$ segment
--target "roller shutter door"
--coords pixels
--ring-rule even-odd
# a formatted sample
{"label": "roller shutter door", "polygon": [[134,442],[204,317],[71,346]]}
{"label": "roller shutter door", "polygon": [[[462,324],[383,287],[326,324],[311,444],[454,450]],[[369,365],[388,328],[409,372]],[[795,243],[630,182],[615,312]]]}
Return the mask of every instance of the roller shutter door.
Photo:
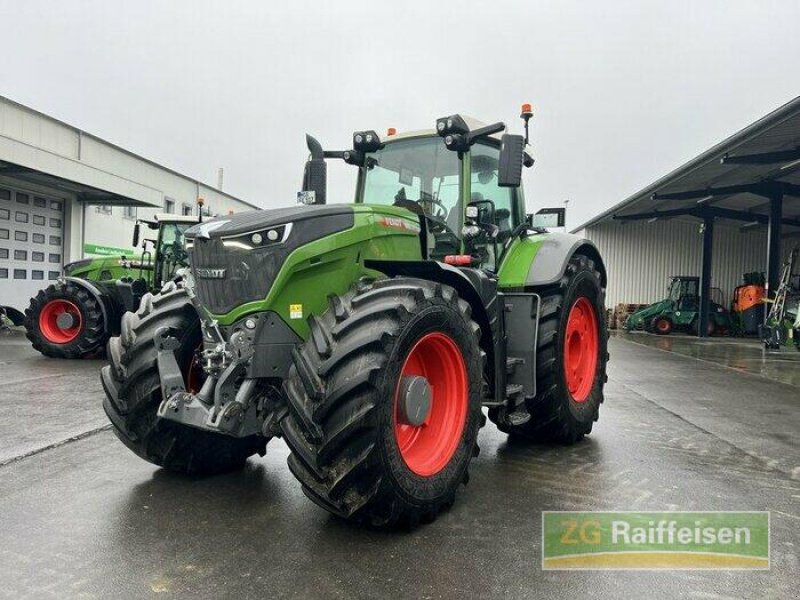
{"label": "roller shutter door", "polygon": [[27,307],[30,297],[61,275],[63,263],[64,231],[64,201],[15,190],[4,186],[0,190],[0,304],[22,310]]}

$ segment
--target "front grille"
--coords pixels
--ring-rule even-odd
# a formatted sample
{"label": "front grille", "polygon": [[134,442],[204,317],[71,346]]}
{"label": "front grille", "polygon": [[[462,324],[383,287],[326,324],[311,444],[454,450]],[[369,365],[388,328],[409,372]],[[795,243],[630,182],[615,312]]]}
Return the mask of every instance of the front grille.
{"label": "front grille", "polygon": [[[259,248],[248,250],[224,246],[219,238],[206,239],[196,238],[191,252],[191,262],[195,283],[195,291],[200,302],[214,314],[223,314],[244,303],[264,299],[286,257],[286,251],[278,247]],[[224,275],[219,279],[220,269],[224,269]]]}

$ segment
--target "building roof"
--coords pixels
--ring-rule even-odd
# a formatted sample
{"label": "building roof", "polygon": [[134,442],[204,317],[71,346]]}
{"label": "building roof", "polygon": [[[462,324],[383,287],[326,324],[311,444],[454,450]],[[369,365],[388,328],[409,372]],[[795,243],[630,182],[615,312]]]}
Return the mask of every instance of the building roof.
{"label": "building roof", "polygon": [[160,206],[163,202],[163,190],[152,185],[154,175],[170,176],[186,185],[194,186],[199,194],[212,194],[255,209],[259,207],[123,148],[48,115],[0,95],[0,176],[11,176],[18,180],[53,187],[78,194],[79,199],[87,203],[150,206]]}
{"label": "building roof", "polygon": [[765,225],[769,216],[770,197],[778,193],[783,193],[784,233],[800,232],[800,96],[743,129],[609,209],[574,230],[578,231],[608,221],[647,220],[676,218],[700,219],[707,215],[749,226]]}

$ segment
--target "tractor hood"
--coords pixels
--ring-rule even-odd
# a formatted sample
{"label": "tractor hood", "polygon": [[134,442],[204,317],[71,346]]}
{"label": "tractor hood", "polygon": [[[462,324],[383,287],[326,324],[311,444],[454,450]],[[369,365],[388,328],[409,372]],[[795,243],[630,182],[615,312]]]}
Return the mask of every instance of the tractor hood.
{"label": "tractor hood", "polygon": [[335,224],[332,231],[339,231],[353,226],[354,220],[353,207],[348,205],[299,206],[293,207],[250,211],[217,218],[195,225],[186,231],[185,236],[190,239],[234,238],[238,236],[257,233],[263,234],[271,229],[290,224],[295,228],[305,228],[310,220],[316,221],[313,228],[332,229],[326,226],[320,227],[319,222]]}

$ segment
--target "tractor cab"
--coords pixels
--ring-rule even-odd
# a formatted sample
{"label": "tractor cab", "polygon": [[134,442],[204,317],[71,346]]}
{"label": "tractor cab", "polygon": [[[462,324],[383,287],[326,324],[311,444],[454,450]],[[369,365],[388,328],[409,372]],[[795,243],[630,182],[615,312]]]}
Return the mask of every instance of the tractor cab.
{"label": "tractor cab", "polygon": [[383,138],[374,131],[354,132],[352,151],[324,151],[316,139],[306,136],[311,157],[306,166],[303,184],[305,204],[325,204],[325,158],[339,158],[358,168],[355,204],[402,208],[418,216],[425,235],[425,258],[463,267],[474,267],[497,272],[504,249],[510,240],[528,228],[521,182],[522,166],[532,167],[534,161],[526,151],[528,144],[528,121],[532,115],[530,105],[524,105],[521,116],[525,122],[525,136],[506,134],[503,122],[487,125],[470,118],[454,115],[437,120],[435,129],[397,134],[392,128]]}
{"label": "tractor cab", "polygon": [[700,301],[699,294],[699,277],[676,276],[672,278],[669,289],[669,298],[672,302],[674,310],[679,311],[695,311],[699,310]]}
{"label": "tractor cab", "polygon": [[142,254],[139,278],[147,283],[147,287],[154,287],[158,290],[167,282],[173,279],[178,268],[188,265],[188,255],[185,245],[184,233],[189,228],[198,223],[198,217],[169,214],[156,214],[152,220],[139,220],[134,227],[132,246],[139,246],[141,233],[140,223],[157,232],[155,239],[146,237],[141,240]]}
{"label": "tractor cab", "polygon": [[[487,135],[462,152],[450,150],[433,131],[389,136],[381,141],[381,147],[366,153],[359,171],[356,203],[402,207],[421,216],[428,230],[428,248],[430,258],[446,262],[470,259],[471,265],[493,270],[497,267],[497,250],[525,220],[525,206],[521,187],[503,186],[500,176],[501,139]],[[473,129],[482,125],[472,124]]]}

